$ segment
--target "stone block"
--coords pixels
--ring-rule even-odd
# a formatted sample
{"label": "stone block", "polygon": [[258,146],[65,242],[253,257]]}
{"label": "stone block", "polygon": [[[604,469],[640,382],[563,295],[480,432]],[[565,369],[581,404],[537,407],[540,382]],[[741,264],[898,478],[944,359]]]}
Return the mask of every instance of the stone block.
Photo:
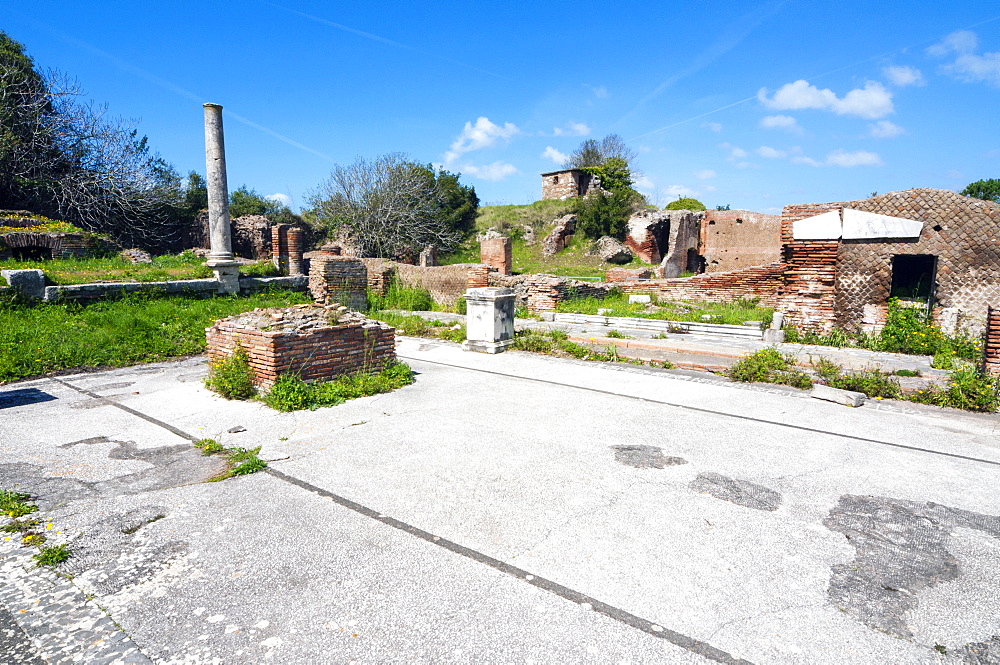
{"label": "stone block", "polygon": [[841,219],[839,211],[830,211],[799,220],[792,223],[793,240],[835,240],[840,238],[843,232]]}
{"label": "stone block", "polygon": [[502,352],[512,343],[514,335],[514,307],[515,295],[512,289],[500,287],[487,287],[468,290],[465,295],[467,308],[466,320],[467,338],[463,345],[464,350],[496,354]]}
{"label": "stone block", "polygon": [[811,397],[852,407],[859,407],[865,403],[867,396],[862,393],[839,389],[824,385],[819,384],[815,384],[811,390]]}
{"label": "stone block", "polygon": [[30,300],[39,300],[43,298],[45,294],[45,279],[43,271],[36,269],[21,269],[19,270],[1,270],[0,274],[14,290],[18,292],[21,297]]}
{"label": "stone block", "polygon": [[844,240],[855,239],[919,238],[923,226],[922,222],[904,218],[845,208],[843,212],[843,236]]}
{"label": "stone block", "polygon": [[651,303],[651,296],[644,294],[634,294],[629,296],[628,300],[629,304],[640,303]]}
{"label": "stone block", "polygon": [[780,344],[785,342],[785,331],[780,329],[769,328],[763,331],[763,341],[768,344]]}

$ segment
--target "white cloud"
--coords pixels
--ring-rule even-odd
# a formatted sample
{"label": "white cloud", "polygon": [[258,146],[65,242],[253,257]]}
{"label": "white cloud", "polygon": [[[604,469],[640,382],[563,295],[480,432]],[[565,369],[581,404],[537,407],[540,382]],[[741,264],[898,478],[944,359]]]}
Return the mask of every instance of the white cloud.
{"label": "white cloud", "polygon": [[801,79],[791,83],[786,84],[774,92],[773,97],[768,97],[768,89],[760,88],[757,98],[766,107],[781,110],[817,109],[830,111],[840,115],[851,115],[872,119],[880,118],[893,112],[892,94],[880,83],[873,81],[866,82],[865,87],[851,90],[841,99],[831,89],[820,89]]}
{"label": "white cloud", "polygon": [[805,156],[793,156],[790,161],[797,164],[803,164],[815,167],[819,167],[824,165],[823,162],[818,161],[812,158]]}
{"label": "white cloud", "polygon": [[287,207],[290,207],[292,203],[292,199],[289,195],[282,193],[273,193],[275,194],[268,195],[264,197],[265,199],[277,202]]}
{"label": "white cloud", "polygon": [[634,186],[637,190],[641,191],[652,192],[655,188],[655,184],[647,176],[643,175],[639,179],[635,181]]}
{"label": "white cloud", "polygon": [[864,151],[847,152],[843,150],[835,150],[828,155],[826,163],[830,165],[848,168],[859,166],[881,166],[883,163],[877,154],[872,152]]}
{"label": "white cloud", "polygon": [[753,167],[753,164],[743,160],[748,154],[748,152],[739,147],[728,143],[723,143],[718,146],[729,151],[729,155],[726,159],[736,167],[742,169]]}
{"label": "white cloud", "polygon": [[722,131],[723,127],[720,123],[714,122],[706,122],[701,125],[702,127],[707,128],[712,131],[718,133]]}
{"label": "white cloud", "polygon": [[707,179],[715,178],[717,174],[714,170],[708,169],[703,169],[705,170],[700,170],[693,173],[696,178],[704,180]]}
{"label": "white cloud", "polygon": [[680,197],[696,197],[699,193],[695,190],[683,185],[670,185],[663,188],[662,192],[666,195]]}
{"label": "white cloud", "polygon": [[605,86],[599,86],[597,87],[593,87],[592,90],[594,94],[597,98],[606,98],[609,96],[609,92]]}
{"label": "white cloud", "polygon": [[483,180],[492,181],[498,181],[502,180],[508,176],[518,172],[517,168],[511,164],[501,161],[496,161],[488,165],[478,166],[471,164],[466,164],[458,168],[463,173]]}
{"label": "white cloud", "polygon": [[920,86],[925,84],[923,76],[920,70],[910,66],[890,66],[883,69],[888,80],[894,85],[899,87],[912,86]]}
{"label": "white cloud", "polygon": [[798,125],[797,120],[793,117],[785,115],[772,115],[763,117],[758,125],[762,128],[769,129],[778,128],[794,133],[801,134],[803,129]]}
{"label": "white cloud", "polygon": [[542,158],[550,160],[556,164],[561,165],[567,161],[568,156],[562,153],[552,146],[547,146],[543,153],[541,155]]}
{"label": "white cloud", "polygon": [[975,33],[968,31],[957,31],[949,35],[940,43],[934,45],[927,49],[928,53],[937,56],[945,56],[954,53],[956,57],[952,63],[942,66],[942,71],[964,82],[983,82],[1000,87],[1000,52],[988,52],[980,55],[975,53],[978,45],[978,39]]}
{"label": "white cloud", "polygon": [[777,150],[768,146],[762,146],[755,151],[762,157],[771,159],[787,157],[788,153],[784,151]]}
{"label": "white cloud", "polygon": [[566,124],[566,128],[554,128],[553,133],[554,136],[586,136],[591,132],[591,128],[587,125],[583,123],[577,123],[571,122]]}
{"label": "white cloud", "polygon": [[903,128],[889,121],[883,120],[870,125],[870,135],[876,138],[894,138],[906,132]]}
{"label": "white cloud", "polygon": [[977,36],[974,32],[966,30],[960,30],[952,33],[945,37],[941,42],[928,47],[927,53],[936,56],[944,56],[953,52],[961,54],[970,53],[975,50],[978,44],[978,40]]}
{"label": "white cloud", "polygon": [[649,146],[645,145],[642,145],[638,146],[638,151],[643,154],[651,152],[652,148]]}
{"label": "white cloud", "polygon": [[449,151],[445,155],[445,163],[451,163],[461,155],[468,152],[484,148],[491,147],[496,144],[499,139],[508,140],[515,135],[519,134],[520,130],[513,124],[508,122],[501,126],[497,125],[485,117],[479,117],[475,123],[467,122],[461,134],[452,144]]}

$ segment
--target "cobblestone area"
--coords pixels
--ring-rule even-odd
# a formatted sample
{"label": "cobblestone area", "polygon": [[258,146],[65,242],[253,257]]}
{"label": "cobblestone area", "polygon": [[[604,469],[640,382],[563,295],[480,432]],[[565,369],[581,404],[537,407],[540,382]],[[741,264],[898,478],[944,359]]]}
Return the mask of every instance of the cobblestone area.
{"label": "cobblestone area", "polygon": [[88,665],[135,665],[152,663],[122,630],[71,581],[34,565],[31,548],[19,547],[14,541],[0,541],[0,575],[6,582],[0,589],[0,644],[5,664],[19,665],[84,663]]}

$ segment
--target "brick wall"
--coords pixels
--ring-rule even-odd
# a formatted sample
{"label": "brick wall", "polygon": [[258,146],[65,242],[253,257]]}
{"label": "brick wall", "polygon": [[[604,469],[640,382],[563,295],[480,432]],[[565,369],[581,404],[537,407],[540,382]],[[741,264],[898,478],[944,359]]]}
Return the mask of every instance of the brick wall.
{"label": "brick wall", "polygon": [[480,241],[481,263],[489,266],[502,274],[507,275],[511,274],[512,260],[512,246],[511,239],[507,237],[502,237],[498,238],[490,238]]}
{"label": "brick wall", "polygon": [[527,310],[532,313],[556,310],[557,303],[571,298],[584,298],[591,297],[604,298],[613,285],[599,282],[587,282],[544,274],[526,275],[522,283],[525,293]]}
{"label": "brick wall", "polygon": [[41,248],[47,250],[51,258],[59,259],[84,256],[91,245],[97,243],[110,245],[111,243],[99,239],[89,240],[80,234],[70,233],[50,233],[12,232],[0,236],[0,254],[7,256],[12,254],[11,249],[18,248]]}
{"label": "brick wall", "polygon": [[468,285],[468,273],[470,264],[455,264],[442,266],[424,267],[399,263],[395,265],[397,282],[405,287],[426,289],[437,303],[449,306],[453,306],[464,293]]}
{"label": "brick wall", "polygon": [[384,296],[395,277],[396,271],[394,263],[385,259],[379,258],[364,258],[360,260],[365,264],[367,271],[367,285],[368,289],[380,295]]}
{"label": "brick wall", "polygon": [[652,270],[648,268],[637,268],[633,269],[623,268],[610,268],[605,273],[605,281],[609,283],[615,283],[624,282],[629,280],[648,279],[652,277]]}
{"label": "brick wall", "polygon": [[467,268],[467,289],[476,288],[484,288],[492,285],[490,282],[491,273],[488,266],[484,265],[475,265]]}
{"label": "brick wall", "polygon": [[991,305],[987,305],[985,320],[983,369],[991,374],[995,376],[1000,376],[1000,308],[996,308]]}
{"label": "brick wall", "polygon": [[310,260],[309,289],[313,298],[318,303],[327,304],[338,302],[356,311],[367,311],[367,270],[364,263],[359,259],[345,256],[321,255]]}
{"label": "brick wall", "polygon": [[662,279],[643,281],[631,280],[612,284],[627,293],[645,293],[656,294],[658,298],[665,300],[685,300],[711,302],[730,302],[743,298],[759,298],[761,305],[772,307],[776,304],[785,266],[779,261],[771,264],[722,273],[707,273],[686,278]]}
{"label": "brick wall", "polygon": [[356,323],[332,326],[306,332],[266,331],[242,327],[232,321],[222,320],[207,330],[207,348],[210,361],[219,360],[232,354],[238,344],[246,349],[257,386],[270,387],[281,374],[291,373],[306,381],[329,380],[346,374],[379,371],[385,364],[395,362],[395,330],[381,322]]}
{"label": "brick wall", "polygon": [[[894,255],[932,255],[937,257],[934,312],[936,322],[975,334],[983,332],[987,305],[1000,301],[1000,204],[967,198],[946,190],[916,189],[890,193],[857,201],[786,206],[782,218],[783,256],[788,266],[779,307],[790,324],[827,332],[835,326],[851,332],[878,330],[884,324],[892,277],[892,260]],[[924,224],[918,239],[902,241],[890,239],[827,241],[792,240],[791,223],[803,218],[845,208],[916,220]]]}
{"label": "brick wall", "polygon": [[704,213],[701,229],[700,252],[705,262],[705,272],[723,272],[772,263],[781,259],[781,231],[782,217],[742,210],[725,211],[709,210]]}

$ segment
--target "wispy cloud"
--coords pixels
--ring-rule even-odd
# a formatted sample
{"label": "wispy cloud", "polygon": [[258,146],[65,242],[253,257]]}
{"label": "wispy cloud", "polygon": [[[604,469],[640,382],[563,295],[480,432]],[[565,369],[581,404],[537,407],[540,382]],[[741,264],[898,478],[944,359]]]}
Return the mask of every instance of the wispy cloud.
{"label": "wispy cloud", "polygon": [[796,134],[802,134],[802,129],[795,118],[787,115],[770,115],[761,119],[759,126],[766,129],[781,129]]}
{"label": "wispy cloud", "polygon": [[915,86],[919,86],[926,85],[921,70],[910,66],[890,66],[883,69],[884,73],[889,82],[898,87]]}
{"label": "wispy cloud", "polygon": [[726,159],[737,168],[743,169],[752,167],[755,165],[745,160],[748,155],[747,151],[737,146],[727,143],[723,143],[718,146],[730,152]]}
{"label": "wispy cloud", "polygon": [[714,170],[710,169],[706,169],[702,170],[696,171],[693,174],[696,178],[704,180],[707,179],[715,178],[717,174]]}
{"label": "wispy cloud", "polygon": [[585,136],[591,133],[591,128],[584,123],[568,122],[565,127],[557,127],[553,129],[553,136]]}
{"label": "wispy cloud", "polygon": [[474,123],[466,122],[463,130],[451,145],[449,151],[445,153],[445,163],[452,162],[465,153],[494,146],[500,139],[505,141],[522,132],[513,124],[508,122],[501,126],[491,122],[486,116],[481,116]]}
{"label": "wispy cloud", "polygon": [[905,133],[903,128],[889,121],[883,120],[869,125],[870,135],[876,138],[880,138],[884,139],[893,138]]}
{"label": "wispy cloud", "polygon": [[479,166],[471,164],[465,164],[457,168],[460,172],[483,180],[492,181],[498,181],[502,180],[508,176],[518,172],[517,168],[511,164],[501,161],[496,161],[490,164]]}
{"label": "wispy cloud", "polygon": [[770,159],[784,158],[789,154],[785,151],[780,150],[767,146],[762,146],[757,149],[757,154],[765,158]]}
{"label": "wispy cloud", "polygon": [[824,161],[819,161],[807,156],[799,155],[792,156],[789,160],[793,163],[809,165],[813,167],[834,166],[845,168],[851,168],[861,166],[880,166],[884,164],[877,153],[862,150],[851,152],[839,149],[829,153]]}
{"label": "wispy cloud", "polygon": [[863,88],[853,89],[840,98],[831,89],[820,89],[802,79],[786,84],[777,90],[769,98],[767,88],[760,88],[757,97],[765,107],[781,110],[791,110],[814,109],[830,111],[839,115],[851,115],[872,119],[880,118],[893,112],[892,94],[880,82],[868,81]]}
{"label": "wispy cloud", "polygon": [[273,3],[264,1],[264,4],[318,23],[388,46],[413,52],[429,57],[452,63],[468,69],[499,78],[512,81],[511,77],[487,70],[472,64],[453,59],[432,51],[427,51],[374,34],[345,25],[311,14]]}
{"label": "wispy cloud", "polygon": [[285,206],[291,206],[292,200],[290,196],[286,194],[282,193],[275,193],[265,196],[264,198],[281,204]]}
{"label": "wispy cloud", "polygon": [[941,57],[954,55],[955,59],[951,63],[942,66],[941,71],[963,82],[983,82],[1000,88],[1000,52],[975,53],[978,47],[978,38],[976,34],[967,30],[952,33],[939,43],[928,48],[927,52],[932,55]]}
{"label": "wispy cloud", "polygon": [[542,158],[549,160],[558,165],[564,164],[569,157],[552,146],[547,146],[541,155]]}

